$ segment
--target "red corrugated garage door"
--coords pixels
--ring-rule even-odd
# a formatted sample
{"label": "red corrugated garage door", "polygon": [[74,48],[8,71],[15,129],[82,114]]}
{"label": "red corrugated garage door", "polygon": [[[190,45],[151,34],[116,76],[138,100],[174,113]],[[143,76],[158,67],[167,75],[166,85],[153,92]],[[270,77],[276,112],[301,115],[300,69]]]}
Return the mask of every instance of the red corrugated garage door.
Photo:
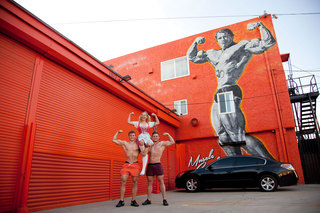
{"label": "red corrugated garage door", "polygon": [[0,181],[0,212],[4,212],[11,211],[15,209],[16,188],[18,175],[19,163],[21,155],[26,113],[33,69],[36,55],[25,47],[1,34],[0,35],[0,92],[1,96],[0,105],[0,138],[1,142],[0,155]]}
{"label": "red corrugated garage door", "polygon": [[[131,105],[74,73],[38,55],[21,44],[1,35],[0,42],[0,90],[1,94],[0,111],[0,133],[1,143],[0,156],[1,160],[0,187],[0,212],[14,211],[17,209],[16,202],[17,194],[23,202],[17,206],[24,208],[28,205],[29,210],[34,211],[119,198],[120,194],[120,176],[119,171],[125,159],[122,147],[112,144],[112,137],[118,129],[123,129],[126,133],[132,128],[127,123],[128,114],[133,111],[137,114],[142,113]],[[30,184],[28,189],[28,166],[31,162],[27,160],[25,165],[20,168],[19,163],[22,159],[24,133],[30,131],[29,124],[36,138],[28,137],[28,142],[34,142],[34,149],[29,151],[32,160]],[[165,152],[162,160],[165,171],[167,189],[173,188],[168,179],[168,153]],[[143,177],[139,179],[138,194],[146,194],[147,179]],[[130,179],[127,185],[126,196],[131,196],[132,186]],[[160,128],[169,129],[174,133],[170,126],[162,123]],[[22,191],[18,190],[17,184],[21,184],[24,179]],[[122,134],[120,138],[126,140],[128,135]],[[175,163],[173,156],[170,163]],[[26,132],[25,128],[28,122],[28,128]]]}
{"label": "red corrugated garage door", "polygon": [[[125,159],[122,148],[112,143],[112,137],[118,129],[130,130],[127,121],[128,113],[136,109],[122,100],[62,67],[50,61],[45,59],[42,73],[39,96],[36,112],[36,121],[37,127],[36,131],[28,203],[29,210],[39,210],[106,200],[119,197],[120,179],[118,172],[120,167]],[[143,177],[139,183],[139,193],[146,193],[146,181]],[[129,183],[126,195],[131,195],[131,188]],[[123,133],[122,138],[127,140],[127,135]]]}

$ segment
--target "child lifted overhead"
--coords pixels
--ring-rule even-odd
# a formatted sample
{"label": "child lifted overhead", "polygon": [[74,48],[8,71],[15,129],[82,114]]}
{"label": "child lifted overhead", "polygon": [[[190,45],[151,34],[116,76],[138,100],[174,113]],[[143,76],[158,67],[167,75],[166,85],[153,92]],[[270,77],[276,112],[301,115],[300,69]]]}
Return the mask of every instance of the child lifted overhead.
{"label": "child lifted overhead", "polygon": [[[131,115],[135,114],[132,112],[130,113],[128,119],[128,123],[136,127],[139,133],[138,140],[138,144],[141,151],[144,151],[145,147],[148,147],[154,144],[149,133],[149,130],[155,126],[160,124],[159,120],[156,114],[154,113],[150,114],[155,117],[155,122],[151,122],[151,118],[150,117],[146,111],[143,111],[139,117],[139,121],[131,121]],[[148,155],[145,155],[142,159],[143,164],[142,165],[142,170],[140,174],[142,177],[145,173],[146,167],[148,159]]]}

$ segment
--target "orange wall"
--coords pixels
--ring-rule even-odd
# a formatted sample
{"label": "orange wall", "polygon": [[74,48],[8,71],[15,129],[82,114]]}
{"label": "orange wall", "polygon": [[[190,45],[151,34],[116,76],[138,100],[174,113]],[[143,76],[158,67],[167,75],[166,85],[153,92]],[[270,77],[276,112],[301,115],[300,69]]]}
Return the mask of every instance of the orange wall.
{"label": "orange wall", "polygon": [[[118,137],[126,141],[128,131],[133,128],[127,122],[128,114],[133,111],[137,115],[146,109],[157,114],[161,122],[160,133],[168,132],[175,138],[175,128],[180,125],[176,116],[168,113],[168,109],[129,83],[119,81],[121,77],[95,59],[11,1],[1,1],[0,14],[0,89],[3,100],[0,105],[0,117],[2,145],[0,163],[1,171],[7,171],[0,176],[1,199],[0,212],[27,212],[119,198],[120,194],[120,176],[119,171],[125,160],[125,156],[122,147],[112,143],[112,137],[119,128],[125,131]],[[168,190],[175,188],[172,181],[177,172],[168,162],[175,164],[175,145],[165,151],[162,160],[166,177],[165,183]],[[138,194],[146,194],[147,178],[141,177],[138,186]],[[126,196],[131,196],[132,183],[128,182]]]}
{"label": "orange wall", "polygon": [[[181,126],[176,130],[177,141],[186,145],[186,151],[190,150],[203,156],[214,147],[217,153],[223,153],[217,143],[217,135],[212,127],[210,120],[211,107],[217,87],[217,80],[214,69],[209,63],[201,64],[189,63],[190,75],[161,82],[161,62],[184,56],[195,39],[200,36],[206,38],[206,42],[197,47],[202,50],[221,49],[216,41],[215,34],[220,28],[195,35],[144,50],[106,61],[106,65],[113,65],[115,71],[123,75],[131,75],[133,83],[169,108],[173,108],[173,101],[187,99],[188,107],[188,115],[180,116]],[[243,95],[241,108],[246,120],[246,132],[252,135],[259,135],[259,139],[277,160],[293,162],[303,182],[303,177],[294,128],[294,120],[287,88],[286,80],[277,43],[262,54],[254,55],[244,70],[237,83],[241,88]],[[259,30],[247,31],[247,24],[258,21],[263,23],[276,39],[271,17],[257,18],[227,26],[234,34],[234,41],[249,40],[261,37]],[[191,118],[197,118],[200,124],[195,127],[190,124]],[[202,139],[208,141],[202,143]]]}
{"label": "orange wall", "polygon": [[[133,111],[135,115],[132,120],[138,119],[138,116],[142,111],[123,100],[54,62],[40,56],[35,52],[1,34],[0,39],[1,50],[0,55],[1,72],[0,86],[5,102],[1,104],[0,113],[5,116],[0,116],[1,124],[6,124],[1,133],[4,146],[1,150],[1,169],[9,172],[0,175],[3,198],[1,202],[0,213],[17,210],[27,212],[80,204],[120,198],[120,169],[126,159],[122,147],[112,143],[112,139],[117,130],[121,129],[125,132],[119,135],[119,139],[128,140],[127,132],[134,128],[127,123],[129,113]],[[175,164],[175,145],[165,151],[161,160],[166,177],[165,183],[168,190],[174,189],[173,181],[177,170],[169,164]],[[167,131],[175,138],[175,128],[163,120],[160,120],[161,124],[158,128],[160,135]],[[141,177],[138,186],[138,195],[146,194],[147,177]],[[127,185],[126,197],[131,196],[132,185],[130,180]],[[167,140],[163,135],[160,139]],[[141,165],[141,155],[139,161]]]}
{"label": "orange wall", "polygon": [[[206,38],[206,43],[201,45],[200,49],[208,50],[211,49],[220,49],[214,37],[216,29],[168,43],[110,60],[104,63],[108,65],[112,64],[118,73],[131,75],[133,83],[159,101],[168,107],[173,109],[173,101],[186,98],[188,102],[188,114],[180,118],[184,128],[179,128],[178,135],[178,139],[187,139],[191,137],[206,137],[214,134],[211,128],[209,116],[214,93],[217,87],[217,83],[214,70],[209,63],[203,64],[195,64],[189,61],[190,72],[189,76],[165,81],[161,81],[161,77],[160,62],[184,56],[186,55],[188,49],[197,36],[202,36]],[[266,54],[254,55],[244,71],[238,82],[243,92],[243,98],[241,107],[246,117],[246,128],[247,132],[252,132],[270,130],[278,128],[275,109],[273,92],[271,86],[271,70],[274,70],[273,74],[276,81],[277,92],[279,96],[283,118],[283,126],[288,127],[294,126],[289,97],[287,90],[286,81],[278,48],[277,44],[268,50]],[[254,19],[228,26],[235,34],[234,40],[238,42],[241,40],[250,40],[261,36],[258,31],[250,31],[246,30],[247,24],[256,21],[262,21],[275,37],[275,35],[270,17],[261,19]],[[187,125],[194,116],[199,119],[201,126],[201,130],[190,134],[190,125]]]}

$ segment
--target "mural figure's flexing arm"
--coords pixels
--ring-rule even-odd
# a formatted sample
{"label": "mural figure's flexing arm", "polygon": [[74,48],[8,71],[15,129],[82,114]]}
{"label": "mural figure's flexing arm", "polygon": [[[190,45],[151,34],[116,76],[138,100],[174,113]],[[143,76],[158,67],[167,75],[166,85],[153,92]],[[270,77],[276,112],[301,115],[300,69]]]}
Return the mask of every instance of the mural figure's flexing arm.
{"label": "mural figure's flexing arm", "polygon": [[203,37],[198,37],[193,43],[188,50],[187,54],[188,60],[193,61],[191,62],[199,64],[203,63],[208,62],[207,53],[205,51],[201,50],[198,51],[198,44],[202,44],[205,43],[205,38]]}
{"label": "mural figure's flexing arm", "polygon": [[274,38],[269,30],[260,22],[256,22],[254,23],[250,23],[247,25],[247,29],[251,31],[257,28],[259,28],[261,36],[261,38],[254,39],[252,40],[247,44],[245,49],[252,53],[253,54],[260,54],[264,52],[274,45],[276,42],[275,38]]}

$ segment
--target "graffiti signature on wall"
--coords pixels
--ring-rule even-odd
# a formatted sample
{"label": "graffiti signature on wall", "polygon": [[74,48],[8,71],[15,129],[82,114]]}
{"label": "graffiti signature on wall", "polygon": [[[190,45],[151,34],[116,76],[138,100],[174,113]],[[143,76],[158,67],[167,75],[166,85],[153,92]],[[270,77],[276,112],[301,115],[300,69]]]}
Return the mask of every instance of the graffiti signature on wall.
{"label": "graffiti signature on wall", "polygon": [[[198,155],[194,162],[193,161],[193,157],[191,156],[189,161],[188,168],[192,167],[196,167],[198,170],[198,168],[202,168],[206,166],[208,161],[214,159],[215,157],[215,155],[213,155],[214,151],[214,149],[211,149],[208,156],[206,157],[201,158],[201,154],[198,154]],[[221,157],[216,158],[218,159]]]}

